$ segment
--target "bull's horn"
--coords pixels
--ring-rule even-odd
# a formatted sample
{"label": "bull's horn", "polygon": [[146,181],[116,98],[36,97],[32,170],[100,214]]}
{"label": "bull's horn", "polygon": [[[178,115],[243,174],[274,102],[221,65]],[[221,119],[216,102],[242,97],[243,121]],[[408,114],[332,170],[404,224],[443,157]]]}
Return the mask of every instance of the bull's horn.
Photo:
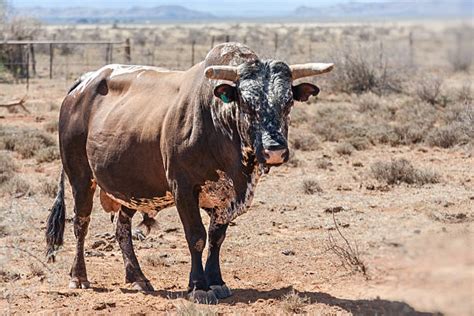
{"label": "bull's horn", "polygon": [[237,69],[239,69],[235,66],[229,66],[218,65],[214,66],[210,66],[205,69],[205,76],[210,79],[220,80],[237,81],[239,77]]}
{"label": "bull's horn", "polygon": [[291,65],[290,68],[292,72],[292,79],[295,80],[300,78],[318,75],[323,74],[329,72],[333,69],[334,65],[333,63],[309,63],[305,64],[299,64]]}

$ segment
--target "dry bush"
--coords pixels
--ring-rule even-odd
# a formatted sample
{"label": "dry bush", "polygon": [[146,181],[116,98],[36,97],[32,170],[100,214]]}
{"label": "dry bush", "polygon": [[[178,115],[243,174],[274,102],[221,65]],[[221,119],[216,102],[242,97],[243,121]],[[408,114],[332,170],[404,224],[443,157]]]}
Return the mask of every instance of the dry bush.
{"label": "dry bush", "polygon": [[41,193],[51,198],[53,198],[56,196],[57,192],[57,182],[48,178],[41,182]]}
{"label": "dry bush", "polygon": [[290,143],[294,149],[305,151],[312,151],[317,150],[320,146],[319,142],[317,138],[314,134],[301,132],[302,131],[293,130],[291,134],[290,135]]}
{"label": "dry bush", "polygon": [[349,138],[348,137],[347,142],[351,145],[352,145],[354,149],[359,150],[357,151],[368,149],[370,146],[370,141],[366,138],[368,137],[357,136],[353,136]]}
{"label": "dry bush", "polygon": [[440,176],[436,172],[428,170],[417,169],[407,160],[402,158],[392,160],[389,162],[378,161],[371,166],[371,170],[372,174],[377,180],[385,182],[388,184],[399,184],[403,182],[409,184],[416,184],[423,185],[429,183],[438,183],[440,180]]}
{"label": "dry bush", "polygon": [[14,177],[16,169],[17,169],[16,165],[12,161],[11,157],[4,152],[0,150],[0,186],[7,182]]}
{"label": "dry bush", "polygon": [[38,163],[49,162],[51,162],[60,159],[60,155],[58,147],[54,147],[50,146],[52,147],[47,147],[39,149],[36,153],[36,159]]}
{"label": "dry bush", "polygon": [[323,158],[318,158],[316,162],[316,166],[320,169],[327,169],[333,165],[331,161],[329,159]]}
{"label": "dry bush", "polygon": [[289,293],[285,295],[281,298],[283,310],[287,313],[292,314],[299,314],[304,312],[304,307],[308,304],[310,304],[310,299],[307,297],[303,297],[298,294],[293,288]]}
{"label": "dry bush", "polygon": [[196,303],[184,300],[177,300],[174,304],[174,305],[176,309],[176,315],[179,316],[216,316],[219,314],[218,313],[211,309],[210,305],[196,304]]}
{"label": "dry bush", "polygon": [[443,97],[441,93],[442,89],[443,79],[439,77],[433,76],[424,76],[415,86],[415,92],[418,97],[423,101],[428,103],[432,105],[438,104],[442,101]]}
{"label": "dry bush", "polygon": [[344,92],[360,94],[366,92],[373,92],[380,95],[390,92],[402,92],[402,84],[401,65],[392,60],[387,57],[386,53],[381,45],[368,44],[364,45],[358,44],[350,44],[345,46],[337,47],[333,50],[338,53],[333,57],[333,61],[337,66],[333,72],[332,80],[334,89]]}
{"label": "dry bush", "polygon": [[358,106],[358,111],[363,113],[365,112],[378,110],[380,108],[382,101],[381,97],[371,92],[368,92],[361,95],[357,98],[356,103]]}
{"label": "dry bush", "polygon": [[321,187],[317,181],[313,179],[304,179],[302,184],[302,188],[304,193],[310,195],[323,192],[322,188]]}
{"label": "dry bush", "polygon": [[325,249],[326,252],[331,252],[337,256],[341,264],[345,269],[349,269],[355,272],[359,272],[367,277],[367,267],[362,259],[357,243],[353,243],[349,242],[347,238],[343,235],[339,227],[340,226],[336,221],[335,212],[331,212],[334,224],[339,237],[337,238],[333,236],[329,231]]}
{"label": "dry bush", "polygon": [[46,131],[50,133],[56,133],[58,130],[58,122],[57,120],[53,120],[43,124],[43,126]]}
{"label": "dry bush", "polygon": [[41,277],[45,275],[44,267],[34,262],[30,262],[28,265],[28,267],[30,271],[30,275],[34,277]]}
{"label": "dry bush", "polygon": [[473,96],[471,87],[470,83],[466,83],[460,88],[457,94],[457,98],[459,102],[464,103],[472,103],[473,99],[474,99]]}
{"label": "dry bush", "polygon": [[442,126],[432,130],[427,136],[426,141],[428,145],[433,146],[444,148],[449,148],[462,143],[465,139],[460,127],[459,124],[448,124],[450,125]]}
{"label": "dry bush", "polygon": [[23,178],[23,177],[16,175],[13,177],[5,183],[4,183],[2,187],[2,191],[6,191],[12,195],[19,196],[30,195],[34,193],[30,190],[31,187],[28,181]]}
{"label": "dry bush", "polygon": [[343,143],[338,144],[335,149],[336,153],[340,154],[341,155],[351,155],[355,149],[353,145],[347,142],[343,142]]}
{"label": "dry bush", "polygon": [[13,127],[0,127],[0,150],[3,149],[14,151],[22,155],[23,158],[31,158],[41,149],[48,147],[55,146],[55,140],[50,135],[43,131],[37,129]]}

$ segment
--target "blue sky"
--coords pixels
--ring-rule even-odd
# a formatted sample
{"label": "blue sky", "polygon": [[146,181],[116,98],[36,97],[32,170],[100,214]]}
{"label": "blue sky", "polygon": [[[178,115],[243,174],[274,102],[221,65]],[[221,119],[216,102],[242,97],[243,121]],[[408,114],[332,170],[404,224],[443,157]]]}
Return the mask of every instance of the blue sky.
{"label": "blue sky", "polygon": [[[216,15],[224,15],[228,16],[240,14],[264,16],[278,14],[283,14],[293,10],[297,7],[303,5],[316,7],[318,6],[329,5],[344,2],[348,2],[348,0],[265,0],[261,1],[255,0],[220,0],[216,1],[204,0],[154,0],[156,1],[144,0],[127,1],[121,0],[27,0],[9,0],[8,2],[15,7],[32,7],[36,6],[49,7],[74,7],[76,6],[102,8],[128,8],[132,6],[152,7],[153,6],[174,4],[184,6],[188,8],[212,13]],[[385,0],[357,0],[357,2],[381,2]]]}

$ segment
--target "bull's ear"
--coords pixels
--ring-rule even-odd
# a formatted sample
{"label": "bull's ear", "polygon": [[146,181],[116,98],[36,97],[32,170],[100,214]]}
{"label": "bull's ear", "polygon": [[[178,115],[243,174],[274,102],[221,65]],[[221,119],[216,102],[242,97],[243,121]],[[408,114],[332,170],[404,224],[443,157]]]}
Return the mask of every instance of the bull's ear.
{"label": "bull's ear", "polygon": [[320,90],[317,86],[309,83],[301,83],[301,84],[294,86],[292,86],[293,96],[295,100],[303,102],[308,100],[310,96],[317,96]]}
{"label": "bull's ear", "polygon": [[226,84],[221,84],[214,89],[214,94],[217,98],[221,99],[224,103],[228,103],[233,102],[235,101],[237,97],[236,88],[230,85]]}

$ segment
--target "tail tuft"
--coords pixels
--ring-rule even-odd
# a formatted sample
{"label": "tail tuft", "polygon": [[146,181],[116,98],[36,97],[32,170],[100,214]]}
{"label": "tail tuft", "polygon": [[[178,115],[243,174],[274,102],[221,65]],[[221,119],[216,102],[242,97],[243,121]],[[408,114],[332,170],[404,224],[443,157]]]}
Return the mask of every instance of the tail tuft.
{"label": "tail tuft", "polygon": [[57,195],[54,202],[47,220],[46,239],[47,247],[46,254],[48,262],[55,262],[55,256],[59,248],[63,243],[64,230],[65,226],[65,214],[66,210],[64,198],[64,168],[61,172]]}

